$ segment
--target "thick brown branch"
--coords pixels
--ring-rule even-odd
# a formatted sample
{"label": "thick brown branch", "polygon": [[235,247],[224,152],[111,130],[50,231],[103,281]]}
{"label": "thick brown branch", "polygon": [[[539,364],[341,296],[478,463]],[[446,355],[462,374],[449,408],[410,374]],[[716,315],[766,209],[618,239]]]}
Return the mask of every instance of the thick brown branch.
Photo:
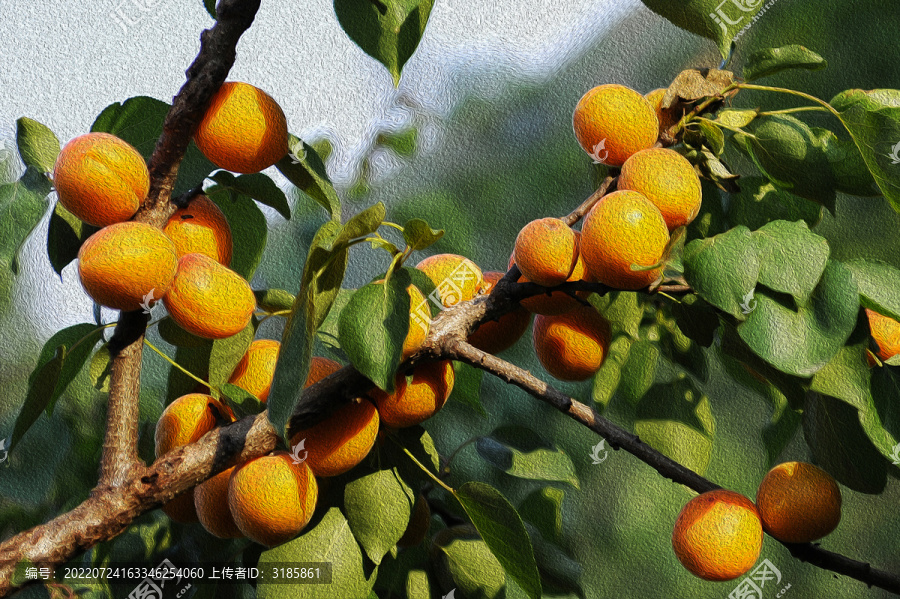
{"label": "thick brown branch", "polygon": [[[180,163],[194,133],[214,94],[224,81],[235,59],[235,49],[241,35],[251,24],[259,7],[260,0],[221,0],[219,8],[219,19],[213,28],[201,33],[201,50],[187,71],[187,80],[175,98],[164,122],[162,134],[150,159],[150,192],[134,220],[162,227],[175,208],[169,201]],[[100,486],[122,484],[131,469],[140,466],[136,451],[138,427],[138,405],[143,336],[147,321],[140,312],[122,313],[109,347],[114,348],[107,416],[107,431],[101,463]]]}
{"label": "thick brown branch", "polygon": [[58,566],[67,562],[74,556],[98,543],[111,539],[123,532],[136,517],[163,504],[175,496],[230,466],[271,452],[276,446],[277,436],[265,412],[254,417],[248,417],[232,425],[214,430],[195,443],[171,452],[146,468],[133,469],[132,476],[121,484],[97,487],[91,497],[72,510],[46,523],[16,535],[0,544],[0,596],[5,596],[15,588],[11,580],[17,563],[26,559],[35,565]]}

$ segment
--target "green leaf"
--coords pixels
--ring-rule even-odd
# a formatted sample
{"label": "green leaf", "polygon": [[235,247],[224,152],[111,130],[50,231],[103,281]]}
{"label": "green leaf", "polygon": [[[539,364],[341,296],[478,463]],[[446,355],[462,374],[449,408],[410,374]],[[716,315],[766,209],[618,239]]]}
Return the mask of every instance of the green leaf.
{"label": "green leaf", "polygon": [[532,599],[541,599],[541,583],[531,542],[520,517],[515,509],[501,493],[487,484],[469,481],[465,483],[456,491],[455,495],[485,542],[506,572],[528,595]]}
{"label": "green leaf", "polygon": [[900,320],[900,270],[893,266],[884,262],[876,260],[852,260],[845,263],[859,291],[860,305],[896,320]]}
{"label": "green leaf", "polygon": [[[377,577],[377,567],[366,577],[367,568],[359,547],[352,533],[348,522],[337,507],[331,507],[316,525],[294,540],[261,553],[259,564],[310,562],[329,562],[332,568],[331,584],[309,584],[301,586],[303,599],[333,599],[336,588],[340,588],[340,597],[348,599],[367,599]],[[257,598],[262,599],[295,599],[299,592],[296,585],[260,581],[257,586]]]}
{"label": "green leaf", "polygon": [[523,520],[537,528],[544,537],[557,542],[561,539],[562,531],[562,502],[564,498],[564,491],[555,487],[547,486],[532,492],[523,500],[519,507],[519,513]]}
{"label": "green leaf", "polygon": [[805,222],[772,221],[753,233],[760,265],[758,282],[776,291],[791,294],[799,305],[805,305],[822,274],[826,265],[830,251],[827,240],[811,232]]}
{"label": "green leaf", "polygon": [[724,150],[725,140],[722,130],[714,124],[708,121],[699,121],[698,126],[704,139],[704,143],[717,155],[721,155]]}
{"label": "green leaf", "polygon": [[[472,526],[458,526],[441,531],[435,538],[434,554],[435,558],[433,566],[444,589],[455,589],[464,597],[476,597],[482,599],[500,599],[505,597],[506,575],[502,566],[489,547]],[[446,594],[436,592],[435,597],[455,598],[454,590]]]}
{"label": "green leaf", "polygon": [[209,177],[224,188],[251,198],[273,208],[286,219],[290,219],[290,209],[285,195],[269,176],[262,173],[245,174],[236,177],[228,171],[219,171]]}
{"label": "green leaf", "polygon": [[49,173],[53,171],[56,159],[60,151],[60,142],[53,132],[46,126],[36,121],[26,117],[21,117],[16,122],[17,126],[16,137],[19,153],[26,167],[32,167],[42,173]]}
{"label": "green leaf", "polygon": [[313,148],[295,136],[289,135],[289,141],[290,153],[277,162],[275,166],[291,183],[318,203],[327,211],[331,219],[340,222],[341,216],[341,202],[327,174],[322,160]]}
{"label": "green leaf", "polygon": [[780,188],[823,205],[834,213],[836,197],[835,192],[836,183],[823,143],[805,123],[790,115],[777,114],[758,118],[747,126],[748,134],[736,133],[733,138],[737,145],[754,163],[763,175]]}
{"label": "green leaf", "polygon": [[526,522],[526,529],[531,539],[544,591],[549,594],[564,594],[573,593],[582,599],[586,598],[580,581],[583,573],[582,566],[563,552],[560,548],[544,539],[541,532],[535,527]]}
{"label": "green leaf", "polygon": [[350,218],[335,239],[334,243],[335,247],[340,244],[345,244],[356,238],[367,236],[374,232],[379,228],[385,217],[386,210],[383,203],[378,202]]}
{"label": "green leaf", "polygon": [[170,316],[161,320],[157,326],[157,330],[161,338],[168,343],[176,347],[198,347],[206,345],[212,345],[210,341],[195,335],[185,330],[176,323]]}
{"label": "green leaf", "polygon": [[285,435],[289,417],[297,402],[301,399],[317,330],[328,314],[342,284],[347,263],[348,249],[344,243],[331,248],[343,227],[333,220],[323,224],[313,238],[304,268],[299,291],[286,324],[269,398],[267,403],[269,420],[280,434]]}
{"label": "green leaf", "polygon": [[836,478],[838,482],[858,492],[874,494],[883,492],[886,482],[886,462],[872,445],[859,422],[859,413],[850,404],[825,394],[809,393],[802,420],[805,439],[817,463]]}
{"label": "green leaf", "polygon": [[406,586],[406,595],[407,599],[430,599],[431,595],[431,589],[427,573],[423,570],[409,570]]}
{"label": "green leaf", "polygon": [[852,140],[839,138],[835,133],[827,129],[814,127],[810,129],[818,138],[824,150],[830,164],[837,190],[851,195],[862,196],[879,196],[883,195],[875,181],[856,145]]}
{"label": "green leaf", "polygon": [[[178,346],[173,358],[175,362],[201,380],[207,376],[212,345],[212,341],[204,340],[201,344],[196,346]],[[198,381],[182,372],[180,369],[170,366],[166,363],[164,367],[168,367],[166,394],[164,405],[185,394],[193,391],[199,385]],[[155,356],[152,352],[144,355]],[[201,391],[207,393],[208,389]]]}
{"label": "green leaf", "polygon": [[770,222],[778,220],[791,221],[803,220],[811,228],[821,221],[823,209],[821,205],[778,188],[769,181],[761,177],[742,177],[739,182],[740,192],[731,195],[727,217],[733,226],[745,226],[752,230],[756,230]]}
{"label": "green leaf", "polygon": [[430,246],[439,240],[445,234],[443,229],[437,230],[431,229],[427,222],[421,219],[410,219],[404,226],[404,239],[410,251],[422,250]]}
{"label": "green leaf", "polygon": [[480,394],[484,371],[461,362],[453,362],[454,373],[454,381],[453,388],[447,402],[459,401],[472,409],[483,418],[487,418],[488,414],[485,410],[480,400]]}
{"label": "green leaf", "polygon": [[221,394],[221,398],[235,414],[236,418],[240,419],[248,415],[258,414],[265,408],[265,404],[259,400],[256,396],[238,386],[228,383],[224,383],[219,388]]}
{"label": "green leaf", "polygon": [[760,265],[755,249],[751,232],[745,227],[738,226],[725,233],[710,238],[694,240],[685,247],[683,258],[685,270],[684,276],[697,295],[716,307],[740,319],[745,318],[741,305],[747,293],[754,288],[758,277]]}
{"label": "green leaf", "polygon": [[379,134],[376,140],[376,144],[382,146],[390,148],[400,156],[408,157],[413,155],[416,151],[418,138],[418,129],[414,127],[410,127],[406,129],[398,132],[386,132]]}
{"label": "green leaf", "polygon": [[795,310],[780,303],[778,298],[765,291],[756,292],[755,307],[749,314],[746,321],[738,326],[738,334],[754,352],[781,371],[798,376],[810,376],[829,362],[846,342],[856,323],[859,302],[857,289],[848,269],[839,262],[829,261],[807,304],[800,306]]}
{"label": "green leaf", "polygon": [[203,0],[204,7],[209,15],[214,19],[217,19],[216,6],[216,0]]}
{"label": "green leaf", "polygon": [[627,335],[618,335],[611,343],[607,355],[601,368],[594,376],[592,388],[592,399],[603,411],[608,406],[620,384],[622,376],[622,370],[627,360],[632,341]]}
{"label": "green leaf", "polygon": [[657,321],[661,326],[659,332],[659,347],[664,356],[674,363],[680,366],[703,382],[707,382],[709,378],[709,368],[706,354],[700,346],[684,334],[673,317],[666,315],[663,310],[657,310]]}
{"label": "green leaf", "polygon": [[405,531],[409,523],[416,497],[414,492],[401,478],[396,469],[389,468],[362,475],[347,483],[344,490],[344,509],[351,531],[371,561],[377,565],[381,563],[383,557],[394,547]]}
{"label": "green leaf", "polygon": [[758,114],[758,110],[754,109],[725,109],[717,113],[715,121],[725,126],[736,128],[742,128],[746,126],[755,119]]}
{"label": "green leaf", "polygon": [[629,350],[628,357],[622,369],[618,393],[633,405],[638,403],[653,384],[658,366],[660,352],[657,346],[645,339],[633,343]]}
{"label": "green leaf", "polygon": [[663,454],[699,474],[704,474],[710,462],[715,431],[715,424],[708,399],[690,378],[684,377],[669,383],[655,384],[648,392],[636,409],[634,432],[645,442]]}
{"label": "green leaf", "polygon": [[51,415],[58,399],[78,374],[92,352],[93,348],[99,340],[99,334],[93,339],[87,336],[95,334],[101,330],[93,324],[84,323],[68,327],[57,332],[44,344],[36,366],[29,377],[27,394],[14,426],[9,449],[12,450],[45,409]]}
{"label": "green leaf", "polygon": [[765,394],[775,406],[775,410],[770,421],[764,428],[762,433],[763,441],[767,451],[768,459],[768,466],[772,467],[778,463],[780,454],[788,445],[801,425],[802,413],[791,408],[786,397],[772,385],[765,385]]}
{"label": "green leaf", "polygon": [[381,444],[379,450],[380,464],[394,466],[403,480],[415,489],[419,489],[424,485],[432,484],[433,480],[415,464],[403,450],[405,447],[422,464],[426,466],[436,477],[439,473],[440,467],[440,459],[432,438],[420,425],[395,430],[389,435],[392,442]]}
{"label": "green leaf", "polygon": [[282,289],[266,289],[253,291],[259,308],[267,312],[272,313],[286,310],[290,310],[296,298],[292,293]]}
{"label": "green leaf", "polygon": [[213,395],[218,394],[214,391],[227,382],[233,371],[252,343],[256,331],[252,321],[240,332],[227,338],[213,340],[209,363],[209,376],[208,380],[213,390]]}
{"label": "green leaf", "polygon": [[232,233],[233,249],[230,268],[250,282],[262,258],[268,237],[268,225],[265,217],[256,203],[246,195],[234,194],[218,185],[206,190],[206,195],[221,209],[227,220]]}
{"label": "green leaf", "polygon": [[744,80],[750,81],[775,74],[784,70],[793,69],[820,70],[827,66],[827,62],[819,55],[800,45],[789,45],[781,47],[764,49],[754,52],[747,58],[743,72]]}
{"label": "green leaf", "polygon": [[646,305],[638,293],[626,291],[615,291],[602,296],[594,294],[588,299],[610,322],[614,336],[621,333],[627,334],[631,338],[635,340],[640,338],[639,326],[644,314]]}
{"label": "green leaf", "polygon": [[690,32],[714,41],[717,45],[723,58],[728,56],[732,41],[741,29],[750,24],[763,5],[761,0],[756,2],[726,3],[716,0],[697,0],[690,2],[673,2],[669,0],[641,0],[646,6],[675,25]]}
{"label": "green leaf", "polygon": [[423,34],[435,0],[381,0],[374,2],[367,0],[334,0],[334,9],[340,24],[346,33],[363,51],[383,64],[392,76],[395,87],[399,84],[402,68],[414,53]]}
{"label": "green leaf", "polygon": [[[144,96],[128,98],[124,103],[114,103],[106,107],[95,120],[91,128],[91,132],[105,132],[115,135],[134,146],[148,162],[162,131],[164,121],[171,107],[169,104],[156,99]],[[179,165],[177,178],[171,197],[175,197],[199,186],[210,172],[217,169],[199,150],[192,141]]]}
{"label": "green leaf", "polygon": [[4,262],[14,274],[18,274],[18,253],[25,241],[43,217],[48,205],[45,199],[52,189],[48,178],[30,166],[16,182],[0,185],[0,268]]}
{"label": "green leaf", "polygon": [[93,386],[98,390],[105,393],[109,393],[112,361],[112,356],[108,347],[108,344],[104,343],[97,350],[91,358],[89,365],[89,373]]}
{"label": "green leaf", "polygon": [[525,479],[567,483],[579,489],[579,483],[571,458],[561,450],[557,449],[533,431],[523,427],[507,426],[496,429],[488,436],[481,436],[476,439],[476,450],[485,461],[512,476]]}
{"label": "green leaf", "polygon": [[406,287],[410,284],[404,273],[397,273],[386,283],[370,283],[356,291],[340,314],[338,336],[340,346],[347,354],[356,368],[380,388],[389,392],[394,389],[394,378],[401,359],[403,344],[409,330],[410,299]]}
{"label": "green leaf", "polygon": [[831,100],[830,104],[839,112],[841,120],[849,132],[863,159],[878,186],[896,211],[900,211],[900,172],[896,165],[900,164],[900,90],[886,89],[864,91],[859,89],[844,91]]}
{"label": "green leaf", "polygon": [[56,273],[61,276],[62,269],[76,259],[79,250],[84,241],[100,229],[85,223],[73,215],[58,202],[57,202],[50,218],[47,240],[47,252],[51,265]]}

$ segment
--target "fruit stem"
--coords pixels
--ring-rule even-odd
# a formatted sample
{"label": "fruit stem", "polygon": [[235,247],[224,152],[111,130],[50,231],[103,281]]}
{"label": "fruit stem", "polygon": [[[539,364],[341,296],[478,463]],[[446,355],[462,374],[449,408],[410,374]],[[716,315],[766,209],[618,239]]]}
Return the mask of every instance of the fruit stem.
{"label": "fruit stem", "polygon": [[285,316],[290,314],[292,310],[288,309],[289,310],[282,310],[274,312],[269,313],[265,313],[266,315],[260,319],[259,325],[262,325],[268,318],[276,316]]}
{"label": "fruit stem", "polygon": [[173,366],[181,371],[186,375],[205,386],[212,389],[207,381],[202,380],[187,370],[179,364],[167,356],[166,354],[156,347],[149,341],[145,338],[143,341],[150,349],[154,351]]}

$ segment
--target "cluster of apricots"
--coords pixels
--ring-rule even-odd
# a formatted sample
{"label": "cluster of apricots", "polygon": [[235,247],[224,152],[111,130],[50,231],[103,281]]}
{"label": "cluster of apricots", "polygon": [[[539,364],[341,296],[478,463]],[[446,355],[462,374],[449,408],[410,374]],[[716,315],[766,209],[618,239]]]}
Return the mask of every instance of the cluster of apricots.
{"label": "cluster of apricots", "polygon": [[[116,136],[105,133],[89,133],[74,138],[63,147],[54,165],[53,180],[61,205],[83,222],[102,228],[83,243],[78,255],[79,275],[84,289],[97,304],[126,312],[149,307],[150,302],[162,300],[173,320],[187,331],[204,338],[219,339],[233,335],[247,327],[257,302],[247,281],[229,268],[233,243],[229,224],[220,209],[202,193],[193,197],[187,206],[176,210],[162,229],[132,220],[149,193],[150,182],[147,164],[135,148]],[[215,95],[194,137],[199,149],[217,166],[240,173],[256,172],[274,164],[288,152],[288,131],[283,111],[271,97],[250,84],[231,82],[225,83]]]}
{"label": "cluster of apricots", "polygon": [[745,496],[729,490],[719,489],[701,494],[689,501],[681,511],[676,521],[672,537],[674,552],[683,565],[694,575],[706,580],[721,581],[737,578],[751,569],[758,559],[761,551],[764,531],[785,543],[805,543],[815,541],[831,533],[840,522],[842,498],[838,485],[828,473],[814,465],[802,462],[787,462],[775,466],[766,474],[758,488],[755,503]]}
{"label": "cluster of apricots", "polygon": [[[408,374],[398,373],[393,392],[389,393],[376,389],[367,396],[345,404],[325,419],[309,428],[294,432],[290,440],[292,447],[303,447],[303,457],[280,451],[229,468],[168,502],[162,509],[174,520],[185,523],[199,521],[208,532],[220,538],[247,538],[267,546],[274,546],[292,539],[308,524],[317,506],[320,480],[343,474],[362,462],[374,447],[381,427],[403,428],[424,422],[439,410],[448,399],[454,385],[454,372],[451,361],[423,363]],[[216,427],[235,421],[234,413],[211,395],[192,393],[180,397],[167,406],[158,422],[155,436],[157,457],[196,440]],[[278,341],[260,339],[253,341],[227,381],[255,395],[263,404],[267,401],[280,348]],[[427,503],[418,499],[406,535],[397,543],[411,545],[421,542],[428,524]],[[342,367],[337,361],[313,356],[305,386],[309,386],[334,373]],[[427,333],[418,326],[418,315],[412,312],[404,353],[407,357],[421,346]],[[413,300],[425,298],[414,287]]]}

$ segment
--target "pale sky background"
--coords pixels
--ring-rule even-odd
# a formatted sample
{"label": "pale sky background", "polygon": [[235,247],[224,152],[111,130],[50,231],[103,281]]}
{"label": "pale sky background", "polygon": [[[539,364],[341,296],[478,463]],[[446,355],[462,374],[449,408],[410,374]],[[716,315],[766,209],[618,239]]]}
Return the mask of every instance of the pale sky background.
{"label": "pale sky background", "polygon": [[[31,0],[0,0],[0,139],[12,149],[17,117],[28,116],[52,128],[62,143],[89,130],[94,118],[109,104],[144,94],[169,102],[185,80],[184,71],[198,52],[200,31],[214,23],[199,0],[104,0],[88,3],[35,2]],[[396,91],[385,68],[365,54],[341,31],[329,0],[313,0],[305,2],[264,0],[251,29],[242,37],[229,79],[247,81],[269,92],[284,107],[290,130],[308,140],[326,133],[337,144],[328,169],[337,182],[348,179],[376,125],[401,124],[403,116],[386,112]],[[472,75],[486,70],[514,73],[516,77],[538,80],[548,77],[631,11],[647,11],[638,0],[566,0],[565,4],[540,0],[494,0],[486,3],[467,0],[437,0],[420,47],[405,68],[399,91],[407,90],[439,115],[451,111],[461,87],[490,98],[504,81],[493,75]],[[22,284],[16,304],[30,303],[29,327],[21,327],[19,339],[28,339],[27,328],[43,339],[65,326],[91,320],[91,302],[80,288],[73,264],[65,270],[62,283],[52,271],[44,249],[47,217],[22,252]]]}

